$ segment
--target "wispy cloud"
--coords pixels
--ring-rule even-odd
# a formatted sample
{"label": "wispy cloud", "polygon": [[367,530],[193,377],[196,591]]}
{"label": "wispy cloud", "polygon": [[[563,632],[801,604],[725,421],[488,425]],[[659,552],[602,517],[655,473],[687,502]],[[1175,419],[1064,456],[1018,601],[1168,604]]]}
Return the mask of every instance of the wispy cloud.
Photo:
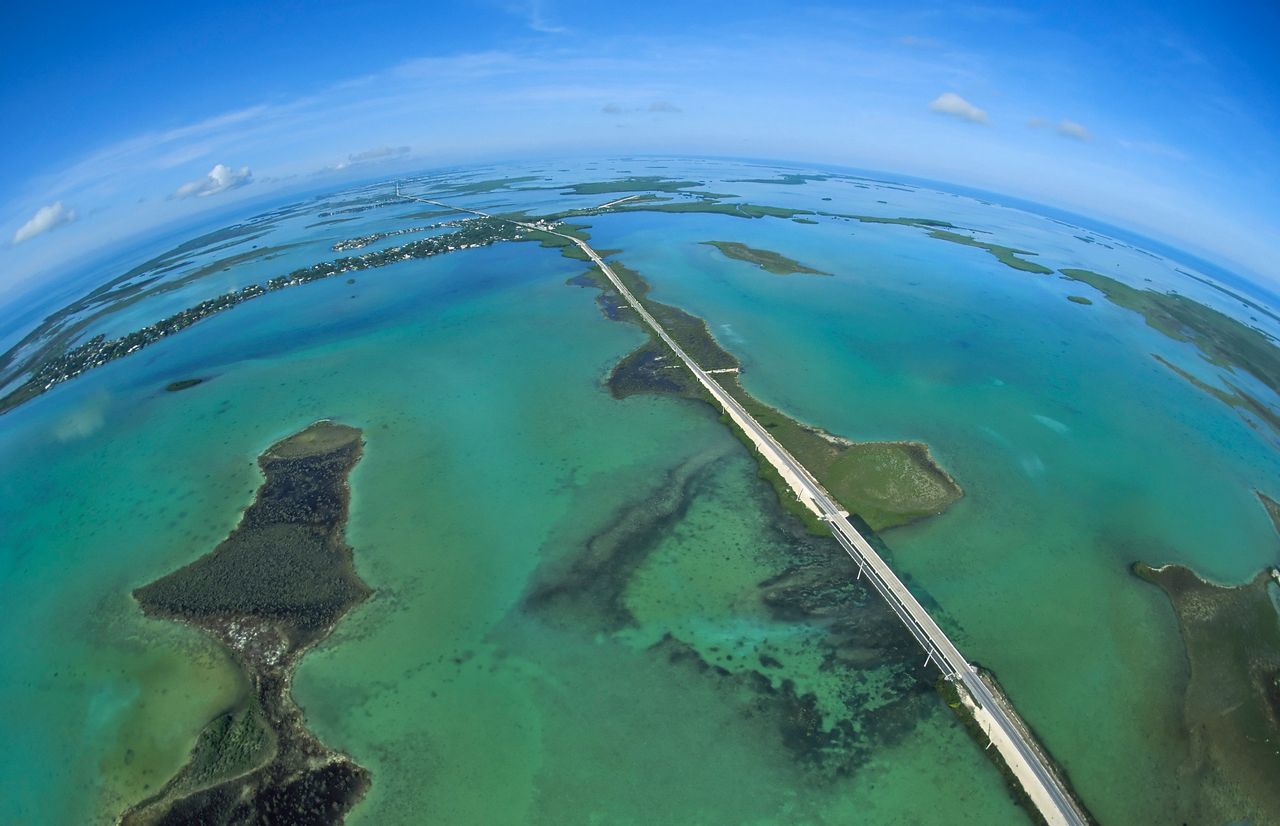
{"label": "wispy cloud", "polygon": [[523,18],[527,27],[536,32],[546,34],[560,34],[568,31],[565,27],[552,23],[545,14],[542,3],[537,0],[527,0],[527,2],[507,4],[506,8],[508,12]]}
{"label": "wispy cloud", "polygon": [[934,112],[959,118],[970,122],[983,124],[988,121],[987,113],[969,102],[956,93],[948,92],[939,96],[929,104],[929,108]]}
{"label": "wispy cloud", "polygon": [[319,170],[313,174],[321,174],[339,171],[355,166],[390,161],[409,157],[413,148],[407,145],[397,146],[385,145],[350,154],[343,160]]}
{"label": "wispy cloud", "polygon": [[411,153],[411,147],[406,145],[400,146],[389,146],[385,145],[349,155],[347,160],[351,164],[377,161],[403,157]]}
{"label": "wispy cloud", "polygon": [[1076,122],[1064,119],[1056,125],[1056,132],[1062,136],[1086,142],[1092,140],[1092,135],[1087,128]]}
{"label": "wispy cloud", "polygon": [[1062,119],[1057,124],[1053,124],[1049,121],[1038,117],[1033,117],[1027,120],[1027,126],[1036,129],[1045,129],[1052,128],[1060,136],[1084,142],[1088,142],[1093,139],[1093,135],[1083,124],[1067,119]]}
{"label": "wispy cloud", "polygon": [[16,231],[12,239],[12,244],[19,244],[71,222],[77,219],[76,210],[66,207],[60,200],[52,204],[39,208],[33,216]]}
{"label": "wispy cloud", "polygon": [[252,174],[248,166],[243,166],[238,171],[220,163],[214,166],[205,176],[182,185],[170,197],[177,199],[196,197],[206,197],[247,185],[252,181]]}

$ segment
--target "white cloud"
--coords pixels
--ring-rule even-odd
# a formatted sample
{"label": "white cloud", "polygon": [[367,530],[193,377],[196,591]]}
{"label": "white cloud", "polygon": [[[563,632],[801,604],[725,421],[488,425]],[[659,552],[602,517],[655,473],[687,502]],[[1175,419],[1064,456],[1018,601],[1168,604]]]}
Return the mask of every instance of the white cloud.
{"label": "white cloud", "polygon": [[975,123],[986,123],[988,119],[985,111],[975,106],[957,94],[951,92],[947,92],[934,99],[928,106],[934,112],[960,118]]}
{"label": "white cloud", "polygon": [[244,186],[251,182],[252,174],[247,165],[236,170],[220,163],[214,166],[207,175],[202,178],[183,184],[172,194],[171,198],[205,197]]}
{"label": "white cloud", "polygon": [[1068,120],[1064,119],[1057,125],[1056,130],[1059,135],[1082,141],[1088,141],[1092,139],[1091,133],[1081,124]]}
{"label": "white cloud", "polygon": [[18,244],[73,221],[78,217],[75,210],[64,206],[60,200],[52,204],[39,208],[33,216],[16,231],[12,239],[12,244]]}

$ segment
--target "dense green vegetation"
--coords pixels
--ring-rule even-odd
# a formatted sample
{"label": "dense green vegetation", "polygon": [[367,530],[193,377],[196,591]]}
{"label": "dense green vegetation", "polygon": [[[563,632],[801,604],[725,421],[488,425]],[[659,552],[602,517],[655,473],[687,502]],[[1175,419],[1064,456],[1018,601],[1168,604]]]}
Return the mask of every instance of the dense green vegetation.
{"label": "dense green vegetation", "polygon": [[1017,270],[1038,274],[1051,274],[1053,270],[1040,264],[1018,257],[1022,255],[1034,255],[1035,253],[988,242],[980,241],[972,237],[942,229],[928,232],[929,237],[962,245],[978,248],[986,251],[1002,263]]}
{"label": "dense green vegetation", "polygon": [[630,176],[625,178],[616,180],[579,183],[565,188],[562,194],[587,195],[638,192],[661,192],[674,193],[705,185],[700,181],[670,179],[660,176]]}
{"label": "dense green vegetation", "polygon": [[181,778],[180,785],[185,790],[203,788],[247,773],[265,764],[274,753],[275,741],[256,698],[250,696],[241,706],[215,718],[202,731],[191,754],[187,769]]}
{"label": "dense green vegetation", "polygon": [[[934,460],[926,445],[916,442],[849,442],[797,421],[760,402],[743,389],[735,376],[721,382],[752,416],[807,468],[842,506],[865,521],[872,529],[880,531],[940,513],[964,495],[962,489]],[[794,499],[794,495],[782,489],[781,495]]]}
{"label": "dense green vegetation", "polygon": [[368,771],[320,743],[307,729],[289,690],[298,659],[352,606],[370,593],[355,572],[344,534],[348,511],[347,476],[362,452],[361,430],[323,420],[273,445],[258,458],[266,479],[235,530],[209,554],[133,593],[145,613],[193,624],[217,638],[240,668],[247,691],[242,701],[204,726],[186,765],[162,788],[121,815],[123,826],[164,826],[193,823],[232,824],[291,822],[336,826],[369,785]]}
{"label": "dense green vegetation", "polygon": [[713,246],[727,257],[751,263],[771,273],[779,275],[802,274],[829,275],[825,272],[809,267],[773,251],[750,247],[739,242],[721,241],[704,241],[703,244]]}
{"label": "dense green vegetation", "polygon": [[1093,301],[1085,296],[1073,295],[1068,295],[1066,300],[1083,305],[1092,305]]}
{"label": "dense green vegetation", "polygon": [[370,593],[352,568],[350,549],[340,540],[347,509],[346,474],[361,455],[360,431],[343,425],[320,423],[261,456],[259,463],[266,477],[253,504],[244,512],[240,524],[214,551],[172,573],[135,591],[136,599],[148,614],[194,621],[228,616],[257,618],[281,625],[294,639],[303,640],[328,628],[343,612]]}

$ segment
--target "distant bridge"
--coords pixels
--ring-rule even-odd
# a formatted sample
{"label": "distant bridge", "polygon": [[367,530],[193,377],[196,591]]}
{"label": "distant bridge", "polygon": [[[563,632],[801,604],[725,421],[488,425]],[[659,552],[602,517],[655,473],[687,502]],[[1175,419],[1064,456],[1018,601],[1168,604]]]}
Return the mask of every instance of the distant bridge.
{"label": "distant bridge", "polygon": [[[849,514],[840,508],[815,478],[706,371],[701,368],[663,328],[594,249],[579,238],[537,225],[508,219],[498,219],[573,242],[595,264],[634,311],[663,343],[667,345],[763,456],[780,474],[801,502],[827,523],[834,537],[857,566],[859,579],[864,574],[926,652],[926,663],[934,663],[947,679],[967,690],[971,713],[985,732],[1046,822],[1053,826],[1084,826],[1090,821],[1014,711],[1006,698],[998,697],[899,578],[848,519]],[[487,218],[492,214],[402,194],[397,184],[397,196]]]}

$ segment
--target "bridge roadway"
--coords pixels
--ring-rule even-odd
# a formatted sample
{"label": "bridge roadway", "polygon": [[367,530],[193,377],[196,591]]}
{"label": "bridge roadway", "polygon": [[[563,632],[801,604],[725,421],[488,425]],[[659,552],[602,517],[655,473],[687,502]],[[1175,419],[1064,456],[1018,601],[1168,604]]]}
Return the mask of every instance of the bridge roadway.
{"label": "bridge roadway", "polygon": [[[600,269],[627,303],[683,363],[725,412],[787,481],[800,500],[828,524],[834,537],[868,579],[928,654],[926,660],[938,666],[947,679],[961,683],[977,706],[972,712],[1045,820],[1052,826],[1085,826],[1088,820],[1027,735],[995,697],[993,691],[860,532],[848,521],[848,514],[833,501],[818,481],[708,373],[686,354],[590,245],[574,236],[523,222],[502,218],[527,229],[543,232],[571,241]],[[412,196],[400,196],[492,219],[490,214]]]}

